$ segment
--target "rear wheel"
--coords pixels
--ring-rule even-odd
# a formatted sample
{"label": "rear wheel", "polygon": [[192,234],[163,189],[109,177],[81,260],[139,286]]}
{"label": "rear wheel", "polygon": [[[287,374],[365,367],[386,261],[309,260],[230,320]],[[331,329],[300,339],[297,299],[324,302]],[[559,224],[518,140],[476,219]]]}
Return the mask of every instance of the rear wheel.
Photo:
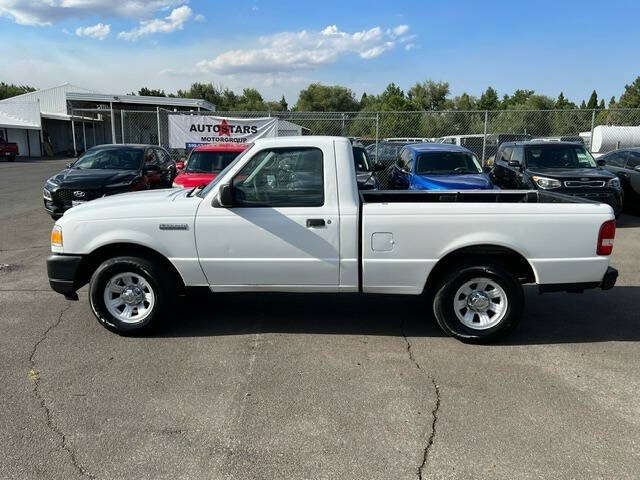
{"label": "rear wheel", "polygon": [[522,288],[516,277],[503,267],[494,265],[482,265],[480,266],[461,266],[442,279],[434,297],[433,308],[437,322],[444,332],[463,341],[474,343],[489,343],[509,333],[518,323],[522,314],[524,303],[524,297]]}
{"label": "rear wheel", "polygon": [[93,274],[90,283],[89,298],[92,309],[96,317],[105,328],[122,335],[148,333],[159,325],[175,290],[170,276],[158,265],[148,260],[135,257],[117,257],[103,262]]}

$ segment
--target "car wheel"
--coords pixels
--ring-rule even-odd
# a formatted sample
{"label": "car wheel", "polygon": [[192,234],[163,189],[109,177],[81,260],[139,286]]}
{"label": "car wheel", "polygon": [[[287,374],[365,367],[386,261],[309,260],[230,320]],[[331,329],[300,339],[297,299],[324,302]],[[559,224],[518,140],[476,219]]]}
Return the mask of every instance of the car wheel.
{"label": "car wheel", "polygon": [[8,162],[14,162],[16,158],[15,156],[11,156],[7,157]]}
{"label": "car wheel", "polygon": [[122,335],[130,335],[148,333],[157,327],[161,322],[163,315],[171,304],[170,300],[175,290],[170,275],[162,268],[152,261],[135,257],[117,257],[104,261],[94,272],[90,281],[89,296],[90,304],[95,316],[105,328]]}
{"label": "car wheel", "polygon": [[522,288],[516,277],[502,267],[493,265],[483,265],[479,266],[461,266],[443,279],[440,283],[433,300],[433,310],[437,322],[444,332],[462,341],[472,343],[489,343],[509,333],[517,324],[521,318],[524,305],[524,296]]}

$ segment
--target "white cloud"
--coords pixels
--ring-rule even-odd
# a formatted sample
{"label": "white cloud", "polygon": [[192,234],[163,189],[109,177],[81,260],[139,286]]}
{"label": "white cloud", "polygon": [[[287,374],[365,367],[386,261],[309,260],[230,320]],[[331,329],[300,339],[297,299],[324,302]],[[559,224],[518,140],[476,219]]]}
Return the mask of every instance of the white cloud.
{"label": "white cloud", "polygon": [[410,27],[407,25],[399,25],[392,30],[393,33],[396,37],[401,36],[407,33],[408,32]]}
{"label": "white cloud", "polygon": [[111,29],[109,24],[105,25],[101,23],[91,26],[83,27],[85,28],[80,27],[75,30],[76,36],[85,36],[95,38],[100,40],[104,40],[110,33]]}
{"label": "white cloud", "polygon": [[206,19],[204,15],[202,14],[197,14],[196,16],[195,14],[194,20],[197,22],[204,22]]}
{"label": "white cloud", "polygon": [[336,25],[331,25],[320,31],[283,32],[259,38],[260,48],[230,50],[222,53],[213,59],[200,61],[196,67],[203,72],[213,72],[230,75],[243,72],[252,73],[273,73],[300,70],[309,70],[332,63],[349,54],[356,54],[365,59],[375,58],[395,47],[397,35],[393,31],[398,30],[406,33],[410,27],[400,26],[391,31],[375,27],[368,30],[353,33],[341,32]]}
{"label": "white cloud", "polygon": [[405,49],[406,51],[410,51],[416,48],[416,45],[413,43],[409,43],[405,45]]}
{"label": "white cloud", "polygon": [[171,11],[170,15],[162,19],[157,18],[152,20],[145,20],[141,21],[139,26],[129,31],[124,31],[119,33],[118,37],[127,40],[136,40],[140,37],[156,33],[168,33],[183,29],[185,24],[193,15],[191,8],[185,5]]}
{"label": "white cloud", "polygon": [[61,20],[72,18],[81,18],[89,16],[106,16],[139,19],[148,17],[157,11],[175,7],[185,4],[189,0],[0,0],[0,15],[9,17],[18,23],[28,25],[51,25]]}

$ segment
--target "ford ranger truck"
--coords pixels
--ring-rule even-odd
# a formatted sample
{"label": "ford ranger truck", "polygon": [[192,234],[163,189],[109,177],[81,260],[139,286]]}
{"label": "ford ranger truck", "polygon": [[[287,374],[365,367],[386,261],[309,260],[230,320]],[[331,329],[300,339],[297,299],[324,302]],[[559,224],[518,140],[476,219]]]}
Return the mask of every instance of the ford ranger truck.
{"label": "ford ranger truck", "polygon": [[258,139],[204,188],[160,190],[120,194],[71,208],[55,223],[51,235],[52,254],[46,261],[51,288],[71,299],[77,299],[77,290],[88,283],[90,308],[103,326],[119,334],[138,334],[154,328],[161,320],[178,321],[166,313],[174,300],[191,289],[204,288],[216,294],[228,292],[291,292],[423,295],[438,323],[445,333],[467,342],[489,342],[511,331],[519,321],[524,308],[523,284],[537,284],[541,292],[560,291],[580,292],[589,288],[612,289],[618,272],[609,266],[615,233],[614,215],[610,205],[543,191],[358,191],[352,146],[348,138],[304,136]]}

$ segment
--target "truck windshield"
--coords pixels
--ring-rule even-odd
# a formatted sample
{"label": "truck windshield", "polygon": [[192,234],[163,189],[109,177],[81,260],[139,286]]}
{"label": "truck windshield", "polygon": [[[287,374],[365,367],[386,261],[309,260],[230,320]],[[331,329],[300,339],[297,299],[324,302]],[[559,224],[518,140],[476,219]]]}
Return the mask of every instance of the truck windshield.
{"label": "truck windshield", "polygon": [[253,148],[254,144],[249,144],[246,149],[242,152],[233,160],[217,175],[215,179],[199,192],[197,194],[199,197],[204,198],[219,181],[225,176],[226,172],[230,170]]}
{"label": "truck windshield", "polygon": [[525,162],[528,168],[596,168],[596,163],[592,156],[584,147],[577,145],[543,145],[534,147],[530,146],[525,148]]}
{"label": "truck windshield", "polygon": [[416,171],[417,175],[442,174],[475,174],[482,173],[482,169],[475,155],[470,153],[460,152],[430,152],[419,154],[417,158]]}
{"label": "truck windshield", "polygon": [[184,171],[192,173],[216,173],[220,172],[230,164],[241,152],[225,152],[203,151],[193,151],[186,164]]}
{"label": "truck windshield", "polygon": [[89,150],[84,154],[73,164],[72,168],[85,169],[102,169],[125,170],[137,170],[141,168],[144,151],[142,148],[124,147],[113,148],[101,148]]}

